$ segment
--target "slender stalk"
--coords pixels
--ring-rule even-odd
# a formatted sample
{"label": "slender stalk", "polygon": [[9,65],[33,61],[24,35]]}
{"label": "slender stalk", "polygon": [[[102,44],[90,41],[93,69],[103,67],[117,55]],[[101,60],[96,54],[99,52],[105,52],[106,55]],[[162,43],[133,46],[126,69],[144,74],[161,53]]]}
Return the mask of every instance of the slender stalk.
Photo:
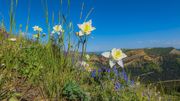
{"label": "slender stalk", "polygon": [[84,56],[86,51],[86,46],[87,40],[87,36],[85,36],[85,38],[82,44],[82,54],[81,58],[82,60]]}
{"label": "slender stalk", "polygon": [[80,41],[78,40],[77,49],[78,52],[80,45]]}
{"label": "slender stalk", "polygon": [[84,38],[86,38],[85,41],[86,39],[85,46],[85,52],[86,54],[87,46],[87,36]]}
{"label": "slender stalk", "polygon": [[84,2],[83,1],[82,6],[80,16],[80,21],[82,18],[84,6]]}
{"label": "slender stalk", "polygon": [[52,12],[52,25],[54,25],[54,12]]}
{"label": "slender stalk", "polygon": [[87,15],[88,16],[86,16],[84,21],[86,21],[92,12],[93,12],[94,8],[91,8]]}
{"label": "slender stalk", "polygon": [[12,32],[12,28],[14,24],[13,25],[14,20],[13,22],[14,18],[13,13],[14,15],[13,10],[13,0],[11,0],[10,13],[10,35]]}

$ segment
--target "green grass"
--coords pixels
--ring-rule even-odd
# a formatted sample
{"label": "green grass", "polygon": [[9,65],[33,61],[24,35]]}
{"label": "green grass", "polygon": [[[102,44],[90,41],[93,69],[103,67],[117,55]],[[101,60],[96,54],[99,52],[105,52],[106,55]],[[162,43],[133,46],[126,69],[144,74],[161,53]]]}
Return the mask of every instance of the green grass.
{"label": "green grass", "polygon": [[[161,94],[157,94],[157,90],[154,87],[146,86],[142,84],[132,86],[128,86],[118,91],[115,91],[114,86],[114,82],[108,79],[104,79],[100,80],[100,83],[90,77],[90,73],[81,69],[75,65],[79,58],[74,58],[75,62],[72,58],[75,54],[67,54],[63,52],[65,51],[55,46],[46,44],[45,45],[40,43],[30,41],[21,37],[17,37],[17,42],[12,42],[7,39],[3,40],[3,44],[0,47],[1,48],[0,53],[0,61],[1,65],[0,72],[1,72],[0,79],[0,96],[1,100],[4,99],[12,98],[22,99],[28,97],[28,91],[32,89],[33,90],[38,89],[37,94],[35,99],[62,100],[74,99],[76,100],[81,99],[96,101],[100,100],[105,101],[113,100],[126,101],[148,101],[149,98],[152,101],[158,101],[155,99],[163,99],[160,101],[166,101],[165,99],[172,98],[170,99],[175,99],[175,97],[169,97],[169,95],[165,95],[161,90]],[[21,85],[24,85],[25,87],[24,91],[18,91],[15,89],[21,89]],[[93,63],[89,63],[96,68],[100,68]],[[67,84],[72,82],[74,84]],[[1,36],[2,38],[2,34],[0,32]],[[16,37],[12,35],[11,37]]]}

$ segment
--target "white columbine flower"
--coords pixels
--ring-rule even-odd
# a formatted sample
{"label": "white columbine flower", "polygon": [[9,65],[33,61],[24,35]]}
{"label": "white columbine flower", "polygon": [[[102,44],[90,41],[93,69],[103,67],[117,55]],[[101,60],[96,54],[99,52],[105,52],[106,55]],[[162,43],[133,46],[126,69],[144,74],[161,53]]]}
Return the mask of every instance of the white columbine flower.
{"label": "white columbine flower", "polygon": [[33,27],[34,31],[42,32],[43,29],[38,26],[35,26]]}
{"label": "white columbine flower", "polygon": [[89,35],[92,31],[96,29],[95,27],[92,27],[92,20],[87,21],[89,22],[85,22],[82,24],[78,24],[79,29],[86,35]]}
{"label": "white columbine flower", "polygon": [[109,64],[111,68],[115,65],[116,65],[116,63],[123,68],[124,67],[122,59],[126,57],[127,57],[127,55],[123,53],[121,49],[119,49],[113,48],[110,52],[106,52],[102,53],[102,57],[103,56],[109,59]]}
{"label": "white columbine flower", "polygon": [[61,34],[59,33],[64,32],[64,30],[63,30],[61,25],[55,25],[53,28],[53,29],[52,33],[55,34],[53,33]]}

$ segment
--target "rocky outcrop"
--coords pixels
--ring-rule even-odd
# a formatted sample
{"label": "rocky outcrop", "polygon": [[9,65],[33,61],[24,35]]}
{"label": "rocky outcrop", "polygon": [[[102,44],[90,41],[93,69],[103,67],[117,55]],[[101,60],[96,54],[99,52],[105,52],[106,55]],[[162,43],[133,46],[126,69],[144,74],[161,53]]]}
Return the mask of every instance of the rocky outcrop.
{"label": "rocky outcrop", "polygon": [[180,55],[180,51],[176,49],[174,49],[168,54],[179,55]]}

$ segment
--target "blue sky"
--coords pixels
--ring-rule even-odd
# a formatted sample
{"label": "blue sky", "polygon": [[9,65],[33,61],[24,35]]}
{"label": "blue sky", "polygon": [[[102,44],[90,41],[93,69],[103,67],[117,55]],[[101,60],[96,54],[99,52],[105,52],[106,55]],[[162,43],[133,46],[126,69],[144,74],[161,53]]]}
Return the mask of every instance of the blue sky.
{"label": "blue sky", "polygon": [[[173,47],[180,48],[180,0],[71,0],[71,3],[69,19],[73,21],[75,28],[77,23],[82,23],[85,16],[92,7],[94,10],[88,18],[93,20],[93,24],[97,29],[91,34],[92,38],[89,39],[88,47],[88,51],[101,51],[108,50],[115,47],[118,48],[139,48],[162,47]],[[16,9],[16,22],[17,26],[22,23],[24,30],[26,24],[28,13],[28,8],[30,8],[30,14],[29,33],[32,33],[32,26],[37,25],[45,27],[45,20],[44,11],[42,3],[43,0],[18,0],[18,5]],[[60,7],[60,0],[47,0],[48,2],[49,15],[51,16],[53,11],[55,16],[55,24],[58,24],[58,11],[62,8],[62,10],[65,14],[67,11],[67,0],[63,0],[63,6],[64,7]],[[7,27],[8,29],[9,23],[9,12],[10,0],[0,0],[0,11],[1,19],[4,18]],[[81,20],[79,18],[81,10],[81,6],[84,1],[85,6],[84,7],[83,16]],[[74,29],[78,31],[77,28]]]}

